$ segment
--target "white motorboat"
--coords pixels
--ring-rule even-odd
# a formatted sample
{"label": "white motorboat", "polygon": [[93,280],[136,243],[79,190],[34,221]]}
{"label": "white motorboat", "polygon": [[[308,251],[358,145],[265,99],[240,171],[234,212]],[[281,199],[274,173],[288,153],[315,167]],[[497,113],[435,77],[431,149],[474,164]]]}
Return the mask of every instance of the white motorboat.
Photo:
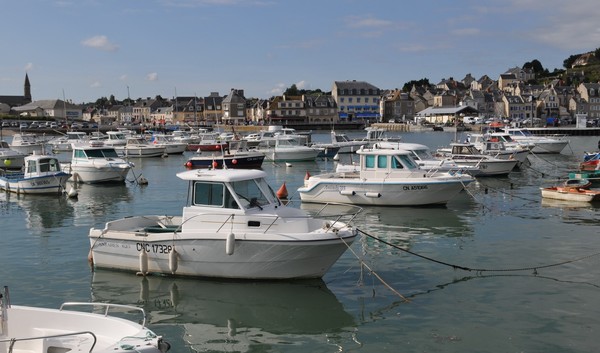
{"label": "white motorboat", "polygon": [[19,194],[55,194],[64,192],[66,183],[71,174],[62,171],[58,159],[51,156],[34,154],[28,156],[24,159],[25,165],[22,172],[7,172],[0,169],[0,189]]}
{"label": "white motorboat", "polygon": [[305,211],[285,206],[266,182],[266,173],[259,170],[227,169],[199,169],[178,173],[177,177],[188,182],[188,202],[180,216],[154,215],[134,216],[107,222],[103,228],[92,228],[89,233],[92,260],[95,267],[135,272],[185,276],[249,279],[276,279],[321,278],[356,238],[356,230],[339,220],[324,220],[310,216]]}
{"label": "white motorboat", "polygon": [[517,159],[519,165],[525,162],[530,152],[531,148],[524,147],[517,143],[509,147],[503,142],[507,138],[511,139],[509,134],[503,137],[501,133],[481,134],[474,133],[467,136],[467,141],[475,146],[481,153],[493,156],[494,157],[502,159]]}
{"label": "white motorboat", "polygon": [[321,152],[321,148],[316,148],[312,146],[306,146],[296,137],[291,137],[287,135],[279,135],[274,137],[275,144],[271,146],[271,141],[265,140],[261,141],[255,150],[265,154],[267,160],[274,162],[287,162],[310,161],[314,161]]}
{"label": "white motorboat", "polygon": [[386,142],[400,142],[401,138],[398,136],[389,136],[389,132],[385,129],[372,126],[365,128],[366,133],[366,137],[358,141],[368,142],[367,143],[370,148],[376,143]]}
{"label": "white motorboat", "polygon": [[91,141],[84,143],[74,143],[72,149],[72,157],[70,163],[63,164],[63,170],[71,174],[71,180],[75,182],[79,182],[91,184],[95,183],[116,182],[123,182],[133,165],[132,163],[126,161],[119,157],[114,147],[105,145],[102,141]]}
{"label": "white motorboat", "polygon": [[327,143],[316,143],[311,146],[318,148],[327,148],[331,147],[335,148],[339,148],[338,153],[353,153],[360,149],[362,146],[366,146],[370,143],[368,141],[356,140],[350,140],[346,134],[338,133],[332,130],[330,134],[331,138],[331,142]]}
{"label": "white motorboat", "polygon": [[165,148],[165,152],[168,154],[183,154],[187,149],[188,143],[183,142],[174,140],[172,136],[163,134],[153,134],[150,142],[154,145]]}
{"label": "white motorboat", "polygon": [[47,143],[51,149],[55,152],[67,152],[72,150],[72,144],[74,143],[87,142],[90,138],[85,132],[77,131],[68,131],[65,135],[49,140]]}
{"label": "white motorboat", "polygon": [[514,169],[518,162],[518,159],[502,159],[494,157],[490,155],[482,154],[472,143],[451,143],[449,149],[438,149],[438,153],[442,158],[447,157],[451,158],[458,166],[477,166],[481,171],[477,176],[496,176],[507,175]]}
{"label": "white motorboat", "polygon": [[325,203],[342,203],[360,205],[395,206],[408,206],[444,204],[457,195],[466,185],[475,180],[471,175],[459,173],[428,172],[421,169],[411,157],[409,152],[404,150],[375,148],[371,149],[362,149],[358,151],[360,163],[358,172],[336,172],[310,176],[298,190],[302,202]]}
{"label": "white motorboat", "polygon": [[26,156],[26,154],[16,151],[10,148],[9,144],[5,140],[0,140],[0,159],[1,163],[0,165],[0,169],[18,170],[22,168],[24,164],[24,159]]}
{"label": "white motorboat", "polygon": [[156,157],[160,157],[166,154],[166,148],[163,146],[156,146],[150,143],[143,138],[139,137],[129,137],[126,144],[121,146],[113,146],[119,155],[123,157],[136,157],[143,158]]}
{"label": "white motorboat", "polygon": [[532,153],[550,153],[554,154],[559,153],[564,149],[569,142],[564,136],[550,136],[534,135],[528,129],[522,128],[505,128],[504,131],[508,133],[516,142],[530,143],[534,144],[532,151]]}
{"label": "white motorboat", "polygon": [[[8,289],[6,285],[0,298],[0,351],[10,353],[51,353],[74,352],[117,353],[137,352],[142,353],[165,353],[170,349],[170,345],[159,336],[145,327],[146,317],[144,309],[128,305],[77,302],[65,303],[58,309],[53,309],[28,306],[12,305]],[[122,311],[135,312],[142,315],[141,325],[131,320],[109,315],[118,310]],[[93,310],[98,312],[89,312]]]}
{"label": "white motorboat", "polygon": [[106,134],[106,138],[104,141],[105,145],[115,147],[125,146],[127,142],[128,137],[132,136],[126,132],[122,131],[107,131]]}
{"label": "white motorboat", "polygon": [[11,143],[10,144],[11,149],[27,155],[35,153],[40,154],[44,153],[45,142],[41,140],[36,134],[28,133],[20,133],[14,135]]}
{"label": "white motorboat", "polygon": [[383,141],[384,142],[379,142],[374,145],[376,148],[399,149],[411,152],[411,156],[421,169],[432,172],[466,173],[472,176],[477,176],[482,172],[478,166],[471,166],[459,165],[450,158],[439,158],[434,157],[429,148],[425,145],[416,143]]}

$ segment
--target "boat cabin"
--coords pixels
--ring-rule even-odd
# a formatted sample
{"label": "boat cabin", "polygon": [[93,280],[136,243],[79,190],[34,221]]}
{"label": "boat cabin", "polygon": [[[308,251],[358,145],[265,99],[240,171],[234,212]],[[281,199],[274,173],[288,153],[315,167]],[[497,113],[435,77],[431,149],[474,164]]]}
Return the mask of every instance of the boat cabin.
{"label": "boat cabin", "polygon": [[454,155],[481,155],[481,153],[474,145],[469,143],[465,144],[458,143],[455,143],[451,144],[451,154]]}
{"label": "boat cabin", "polygon": [[411,156],[409,151],[393,149],[362,149],[356,152],[360,155],[360,177],[365,179],[378,178],[384,178],[398,174],[410,173],[420,171],[420,167]]}
{"label": "boat cabin", "polygon": [[61,171],[60,166],[58,159],[53,157],[49,156],[32,155],[25,158],[25,168],[24,173],[26,177],[41,176],[49,174],[54,174]]}
{"label": "boat cabin", "polygon": [[88,144],[73,144],[72,159],[88,159],[101,158],[105,159],[110,158],[120,158],[115,149],[111,146],[105,146],[103,142],[99,141],[93,141]]}
{"label": "boat cabin", "polygon": [[184,209],[184,219],[186,214],[195,213],[199,210],[213,209],[217,214],[219,209],[227,210],[228,214],[233,210],[261,210],[267,206],[278,206],[280,203],[275,193],[267,183],[265,179],[266,173],[258,170],[248,170],[219,169],[215,170],[194,170],[176,174],[181,179],[189,181],[189,195],[188,200],[189,206]]}

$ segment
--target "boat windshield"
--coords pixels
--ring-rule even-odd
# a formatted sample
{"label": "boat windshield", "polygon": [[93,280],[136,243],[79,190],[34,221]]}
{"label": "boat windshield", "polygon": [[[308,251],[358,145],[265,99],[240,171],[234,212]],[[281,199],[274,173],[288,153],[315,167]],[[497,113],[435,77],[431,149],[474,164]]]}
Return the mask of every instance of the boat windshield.
{"label": "boat windshield", "polygon": [[411,152],[420,160],[429,160],[434,158],[428,149],[415,149]]}
{"label": "boat windshield", "polygon": [[246,180],[231,182],[231,185],[235,194],[237,195],[241,203],[244,208],[249,208],[260,207],[271,203],[269,196],[264,193],[262,187],[268,186],[264,180],[265,179],[254,179],[252,180]]}
{"label": "boat windshield", "polygon": [[394,158],[395,163],[393,163],[391,167],[399,169],[404,168],[411,169],[415,169],[419,168],[417,164],[415,162],[410,156],[406,155],[395,155]]}
{"label": "boat windshield", "polygon": [[88,158],[120,158],[115,150],[116,149],[108,148],[105,148],[101,149],[95,149],[87,150],[84,152],[83,150],[79,150],[75,152],[75,157],[84,157],[84,159],[86,154]]}

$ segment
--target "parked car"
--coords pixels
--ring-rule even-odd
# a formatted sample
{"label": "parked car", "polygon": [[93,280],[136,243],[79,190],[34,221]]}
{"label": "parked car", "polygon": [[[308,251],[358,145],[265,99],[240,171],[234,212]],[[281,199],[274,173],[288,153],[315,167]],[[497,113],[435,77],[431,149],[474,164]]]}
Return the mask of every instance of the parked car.
{"label": "parked car", "polygon": [[81,125],[78,123],[75,122],[71,124],[71,129],[76,129],[81,128]]}
{"label": "parked car", "polygon": [[55,122],[51,122],[49,126],[49,128],[53,129],[57,129],[58,128],[58,124]]}
{"label": "parked car", "polygon": [[10,127],[10,123],[7,121],[3,121],[1,126],[4,127]]}
{"label": "parked car", "polygon": [[33,121],[29,126],[30,129],[39,128],[40,126],[40,125],[37,121]]}
{"label": "parked car", "polygon": [[20,122],[19,128],[22,129],[26,129],[28,128],[28,124],[26,122],[22,122],[21,124]]}

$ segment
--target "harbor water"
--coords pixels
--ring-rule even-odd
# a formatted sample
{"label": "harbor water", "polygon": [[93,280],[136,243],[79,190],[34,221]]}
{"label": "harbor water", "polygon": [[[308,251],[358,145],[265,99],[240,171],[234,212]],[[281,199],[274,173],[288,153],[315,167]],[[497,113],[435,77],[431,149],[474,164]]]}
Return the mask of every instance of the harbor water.
{"label": "harbor water", "polygon": [[[149,327],[172,344],[171,352],[561,352],[596,352],[600,315],[600,273],[600,205],[541,200],[540,187],[557,184],[576,168],[584,152],[596,150],[597,136],[570,137],[570,143],[560,155],[529,155],[530,165],[499,178],[480,178],[444,207],[365,207],[355,221],[362,235],[321,280],[264,282],[176,278],[160,276],[139,277],[134,274],[100,270],[92,271],[88,263],[89,242],[87,236],[90,227],[102,227],[106,221],[128,216],[150,214],[179,214],[186,201],[186,183],[176,177],[192,153],[165,158],[137,159],[128,182],[122,185],[77,185],[78,197],[0,194],[0,284],[10,286],[12,303],[56,308],[64,301],[97,301],[141,306],[149,315]],[[312,175],[336,168],[332,159],[288,165],[266,161],[263,166],[275,191],[285,182],[293,205],[317,213],[322,207],[318,205],[299,204],[296,192],[307,172]],[[434,149],[448,144],[455,136],[447,132],[400,133],[404,141],[423,143]],[[327,141],[328,134],[313,134],[313,141]],[[148,180],[148,185],[138,185],[133,179],[142,176]],[[69,161],[69,154],[59,154],[60,160]],[[351,155],[344,155],[341,160],[348,162]]]}

